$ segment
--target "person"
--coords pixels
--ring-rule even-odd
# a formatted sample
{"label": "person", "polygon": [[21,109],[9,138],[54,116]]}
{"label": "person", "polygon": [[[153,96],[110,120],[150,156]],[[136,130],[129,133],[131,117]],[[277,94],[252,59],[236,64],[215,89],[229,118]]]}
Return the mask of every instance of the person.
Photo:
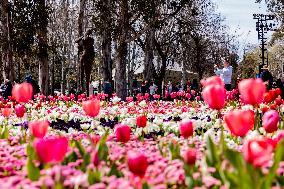
{"label": "person", "polygon": [[136,78],[134,78],[132,84],[132,93],[135,97],[138,93],[138,82]]}
{"label": "person", "polygon": [[273,77],[269,70],[268,71],[268,67],[264,66],[262,69],[262,71],[260,75],[260,77],[264,83],[265,82],[267,84],[267,88],[268,90],[272,89],[273,81]]}
{"label": "person", "polygon": [[12,96],[12,82],[7,79],[5,79],[5,81],[3,85],[1,87],[1,91],[4,98],[4,99],[8,99],[9,96]]}
{"label": "person", "polygon": [[104,88],[103,89],[104,93],[108,95],[107,99],[109,100],[112,96],[112,87],[110,82],[109,81],[105,81],[104,84]]}
{"label": "person", "polygon": [[144,94],[148,92],[148,82],[146,81],[144,81],[141,86],[141,91],[142,95],[146,95]]}
{"label": "person", "polygon": [[193,79],[191,87],[191,90],[198,91],[198,87],[199,87],[197,79]]}
{"label": "person", "polygon": [[232,72],[232,66],[230,66],[229,62],[225,60],[223,60],[223,64],[224,68],[220,69],[219,69],[217,65],[214,65],[214,69],[215,69],[214,71],[216,75],[220,76],[223,81],[224,81],[225,85],[225,89],[228,91],[232,90],[231,89]]}
{"label": "person", "polygon": [[284,96],[283,91],[284,93],[284,86],[282,81],[280,80],[282,79],[277,79],[276,83],[276,87],[280,89],[281,91],[281,96],[282,100]]}
{"label": "person", "polygon": [[33,96],[39,93],[40,93],[39,85],[37,83],[32,77],[32,75],[27,75],[25,79],[28,84],[29,82],[32,86],[33,90]]}
{"label": "person", "polygon": [[[88,87],[90,83],[92,67],[93,62],[95,57],[94,44],[94,40],[92,36],[93,29],[90,29],[86,31],[85,35],[76,40],[76,43],[78,43],[78,48],[80,52],[83,51],[80,58],[80,69],[81,67],[80,73],[81,85],[84,89],[84,85],[85,83],[86,88],[87,96],[89,96],[89,92]],[[84,78],[86,78],[86,82],[84,83]]]}
{"label": "person", "polygon": [[157,90],[157,87],[154,82],[151,82],[149,89],[150,95],[150,100],[153,100],[153,95],[155,95]]}

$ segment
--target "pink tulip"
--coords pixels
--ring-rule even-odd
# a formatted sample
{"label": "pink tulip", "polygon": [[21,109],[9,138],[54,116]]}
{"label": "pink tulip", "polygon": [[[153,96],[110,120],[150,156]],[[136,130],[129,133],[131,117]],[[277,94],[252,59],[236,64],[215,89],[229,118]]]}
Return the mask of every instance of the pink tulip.
{"label": "pink tulip", "polygon": [[188,149],[187,150],[184,155],[184,162],[188,164],[189,165],[194,165],[196,161],[197,157],[197,153],[196,149],[190,148]]}
{"label": "pink tulip", "polygon": [[68,148],[68,139],[65,137],[58,137],[60,138],[41,139],[35,140],[34,145],[35,150],[39,159],[42,163],[58,163],[62,161],[63,161],[64,158]]}
{"label": "pink tulip", "polygon": [[147,123],[147,117],[145,116],[138,116],[136,120],[136,123],[137,127],[146,127]]}
{"label": "pink tulip", "polygon": [[48,131],[49,123],[48,121],[43,121],[37,120],[39,121],[33,121],[29,122],[28,126],[29,126],[30,131],[33,136],[37,138],[42,138],[46,135]]}
{"label": "pink tulip", "polygon": [[255,139],[246,141],[245,142],[243,146],[243,154],[246,161],[256,167],[261,167],[265,165],[271,160],[273,152],[273,145],[269,144],[271,143],[264,139]]}
{"label": "pink tulip", "polygon": [[1,111],[2,109],[2,114],[4,117],[8,117],[12,114],[13,110],[12,108],[2,108]]}
{"label": "pink tulip", "polygon": [[91,116],[89,117],[94,117],[98,115],[100,110],[100,101],[96,99],[95,100],[91,100],[85,101],[82,103],[83,107],[84,112],[85,110],[86,115]]}
{"label": "pink tulip", "polygon": [[224,86],[224,83],[222,79],[218,76],[213,76],[209,78],[208,78],[205,80],[201,80],[201,83],[203,86],[204,87],[211,85],[217,85]]}
{"label": "pink tulip", "polygon": [[181,136],[184,136],[182,137],[187,138],[193,135],[193,123],[190,119],[189,121],[185,121],[180,123],[179,129]]}
{"label": "pink tulip", "polygon": [[115,127],[115,133],[117,140],[117,141],[122,142],[128,142],[130,140],[130,136],[131,130],[129,126],[125,125],[117,124]]}
{"label": "pink tulip", "polygon": [[266,89],[264,82],[260,79],[244,79],[246,80],[242,80],[238,85],[238,86],[242,101],[243,102],[246,104],[256,105],[262,102]]}
{"label": "pink tulip", "polygon": [[135,175],[140,177],[144,177],[145,174],[148,166],[148,161],[146,156],[142,153],[138,153],[130,152],[127,157],[127,163],[130,171]]}
{"label": "pink tulip", "polygon": [[243,137],[248,133],[248,131],[252,129],[254,125],[254,112],[250,110],[235,110],[230,112],[225,115],[224,119],[227,126],[233,135]]}
{"label": "pink tulip", "polygon": [[26,111],[24,106],[20,104],[19,104],[15,106],[15,112],[18,118],[19,117],[23,117],[25,113],[25,111]]}
{"label": "pink tulip", "polygon": [[267,133],[271,133],[276,131],[278,127],[278,124],[280,120],[280,117],[277,111],[275,110],[271,110],[267,111],[264,115],[262,120],[264,121],[262,123],[264,128]]}
{"label": "pink tulip", "polygon": [[224,88],[224,86],[218,85],[208,85],[203,89],[202,94],[204,101],[208,104],[210,108],[218,110],[222,109],[224,106],[225,105],[226,91]]}
{"label": "pink tulip", "polygon": [[18,102],[23,102],[25,103],[32,99],[33,93],[33,88],[31,84],[25,82],[25,83],[20,84],[16,84],[13,88],[12,91],[12,95],[14,99]]}

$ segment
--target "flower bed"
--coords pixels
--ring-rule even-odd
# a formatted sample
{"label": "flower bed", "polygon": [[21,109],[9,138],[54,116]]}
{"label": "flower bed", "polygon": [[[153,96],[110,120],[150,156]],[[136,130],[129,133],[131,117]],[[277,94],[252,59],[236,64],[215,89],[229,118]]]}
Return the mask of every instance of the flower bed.
{"label": "flower bed", "polygon": [[[74,96],[47,97],[39,96],[32,100],[30,96],[20,98],[13,92],[13,98],[8,101],[1,99],[0,134],[0,188],[88,188],[95,189],[138,188],[151,188],[156,189],[175,188],[280,188],[284,183],[284,144],[282,140],[284,135],[283,128],[283,101],[279,96],[279,90],[273,90],[266,93],[262,88],[264,84],[258,80],[245,80],[239,86],[240,100],[235,99],[238,91],[226,92],[223,88],[222,82],[217,78],[210,78],[203,83],[204,87],[201,97],[186,93],[173,94],[177,99],[173,101],[161,101],[157,96],[155,101],[148,101],[147,96],[138,96],[136,103],[130,96],[125,103],[115,96],[110,102],[103,101],[105,95],[99,94],[100,101],[95,97],[87,98],[83,95],[76,100]],[[251,92],[251,84],[256,88]],[[205,101],[199,101],[202,96]]]}

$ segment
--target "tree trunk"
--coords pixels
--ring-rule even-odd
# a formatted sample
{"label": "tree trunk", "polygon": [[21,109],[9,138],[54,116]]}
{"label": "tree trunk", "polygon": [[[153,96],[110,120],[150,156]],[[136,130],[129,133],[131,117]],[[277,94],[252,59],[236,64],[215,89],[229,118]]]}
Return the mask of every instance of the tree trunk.
{"label": "tree trunk", "polygon": [[128,35],[129,27],[128,6],[128,2],[127,0],[123,0],[121,1],[120,14],[120,33],[118,37],[118,46],[116,60],[115,65],[116,63],[115,83],[116,89],[117,96],[124,100],[126,97],[127,88],[126,77],[126,73],[127,53],[127,45],[126,40]]}
{"label": "tree trunk", "polygon": [[49,82],[48,84],[49,75],[48,54],[47,49],[48,45],[47,38],[47,32],[48,18],[48,14],[46,9],[45,0],[39,0],[38,3],[39,7],[39,11],[42,15],[41,14],[42,18],[37,30],[38,42],[38,46],[39,50],[38,54],[39,66],[39,82],[40,92],[45,95],[48,95],[49,91],[48,90]]}
{"label": "tree trunk", "polygon": [[[80,0],[80,6],[78,20],[78,38],[82,37],[83,36],[84,26],[84,19],[85,15],[84,13],[86,6],[86,0]],[[81,64],[80,63],[80,57],[83,50],[79,42],[78,49],[78,61],[77,78],[77,91],[85,90],[81,87],[84,87],[81,85],[82,81],[82,73],[83,69]]]}
{"label": "tree trunk", "polygon": [[110,8],[111,10],[110,0],[102,0],[103,6],[104,8],[105,6],[106,10],[102,11],[101,15],[101,19],[105,21],[104,29],[102,32],[102,60],[103,58],[102,65],[102,76],[104,81],[108,81],[111,82],[112,78],[112,62],[111,55],[112,51],[111,44],[112,40],[111,33],[111,25],[112,21],[111,14]]}
{"label": "tree trunk", "polygon": [[2,0],[1,5],[1,11],[2,13],[1,18],[2,23],[3,41],[3,52],[2,56],[3,68],[3,74],[4,80],[7,79],[14,81],[15,79],[15,75],[13,59],[13,54],[11,40],[12,27],[11,18],[11,13],[10,6],[8,0]]}
{"label": "tree trunk", "polygon": [[153,79],[155,74],[155,67],[153,63],[154,55],[154,49],[155,31],[153,28],[149,30],[146,35],[145,48],[145,66],[143,76],[144,74],[144,80],[146,80],[148,81]]}
{"label": "tree trunk", "polygon": [[112,67],[111,50],[111,43],[112,39],[111,38],[111,34],[109,30],[103,32],[102,41],[102,54],[103,58],[102,65],[102,76],[104,81],[109,81],[109,83],[112,79]]}

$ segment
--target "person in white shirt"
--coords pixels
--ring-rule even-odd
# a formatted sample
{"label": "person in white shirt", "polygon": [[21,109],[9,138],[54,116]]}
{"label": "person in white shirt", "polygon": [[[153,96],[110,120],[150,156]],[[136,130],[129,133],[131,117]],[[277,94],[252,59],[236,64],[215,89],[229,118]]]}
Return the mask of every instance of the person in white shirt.
{"label": "person in white shirt", "polygon": [[225,85],[225,89],[228,91],[232,90],[231,89],[232,72],[232,66],[230,66],[230,65],[225,59],[223,62],[224,68],[220,69],[219,69],[217,65],[214,65],[214,69],[215,69],[214,71],[216,75],[220,76],[223,81],[224,81]]}

